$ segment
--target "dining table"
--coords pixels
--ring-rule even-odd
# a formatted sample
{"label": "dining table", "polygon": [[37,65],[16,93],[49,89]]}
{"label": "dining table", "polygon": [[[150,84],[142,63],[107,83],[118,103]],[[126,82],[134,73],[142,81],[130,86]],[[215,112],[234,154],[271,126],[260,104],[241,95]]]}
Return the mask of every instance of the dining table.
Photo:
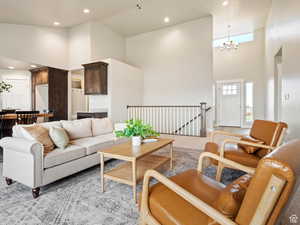
{"label": "dining table", "polygon": [[[52,113],[37,113],[39,114],[34,114],[39,118],[50,118],[54,116],[54,114]],[[7,120],[12,119],[17,119],[17,114],[15,113],[8,113],[7,115],[6,113],[3,117],[3,119],[9,119]]]}

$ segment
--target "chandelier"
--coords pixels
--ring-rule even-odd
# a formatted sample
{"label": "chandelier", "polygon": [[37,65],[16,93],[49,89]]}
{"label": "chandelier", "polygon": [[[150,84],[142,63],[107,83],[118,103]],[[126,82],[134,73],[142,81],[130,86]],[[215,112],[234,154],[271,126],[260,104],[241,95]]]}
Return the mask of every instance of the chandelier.
{"label": "chandelier", "polygon": [[231,39],[230,33],[230,29],[231,27],[232,26],[228,25],[228,35],[227,40],[222,43],[219,48],[223,51],[224,50],[237,50],[239,46],[239,43]]}
{"label": "chandelier", "polygon": [[143,0],[137,0],[136,6],[138,10],[142,10],[143,8]]}

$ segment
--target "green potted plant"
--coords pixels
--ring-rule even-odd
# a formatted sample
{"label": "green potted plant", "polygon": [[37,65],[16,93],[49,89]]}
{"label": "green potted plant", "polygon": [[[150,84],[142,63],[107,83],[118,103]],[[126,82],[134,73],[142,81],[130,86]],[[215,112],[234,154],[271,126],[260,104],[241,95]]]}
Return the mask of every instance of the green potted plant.
{"label": "green potted plant", "polygon": [[0,84],[0,93],[7,92],[9,92],[12,87],[12,85],[3,81],[1,81]]}
{"label": "green potted plant", "polygon": [[126,127],[124,130],[115,132],[117,137],[131,137],[132,139],[132,145],[137,146],[141,145],[141,142],[143,138],[154,136],[159,136],[159,134],[155,131],[153,129],[149,124],[145,124],[140,120],[136,120],[132,119],[126,121]]}

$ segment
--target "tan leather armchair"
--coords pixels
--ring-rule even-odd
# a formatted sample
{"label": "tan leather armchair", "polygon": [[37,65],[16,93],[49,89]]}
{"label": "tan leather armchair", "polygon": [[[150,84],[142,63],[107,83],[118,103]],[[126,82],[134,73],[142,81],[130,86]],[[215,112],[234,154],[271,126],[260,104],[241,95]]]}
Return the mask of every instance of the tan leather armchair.
{"label": "tan leather armchair", "polygon": [[[141,205],[140,221],[140,225],[215,225],[219,224],[226,225],[275,225],[292,197],[293,193],[299,185],[300,167],[300,140],[285,145],[275,150],[263,158],[259,163],[257,169],[250,169],[237,163],[208,152],[205,152],[200,155],[198,170],[189,170],[168,179],[168,178],[153,170],[147,171],[144,180]],[[243,170],[251,175],[247,174],[241,177],[226,187],[222,184],[202,174],[203,159],[207,157],[212,158],[232,167]],[[152,177],[160,182],[149,188],[149,182]]]}
{"label": "tan leather armchair", "polygon": [[[260,159],[269,153],[274,149],[282,144],[283,138],[288,126],[283,122],[277,122],[262,120],[255,120],[250,131],[249,136],[221,131],[213,131],[211,137],[211,141],[206,144],[205,148],[205,152],[210,152],[218,155],[223,158],[226,158],[251,168],[256,168],[258,164]],[[216,160],[209,160],[214,164],[218,166],[216,180],[220,181],[223,169],[225,166],[221,162],[217,163]],[[215,141],[215,136],[222,136],[231,137],[224,140],[220,147]],[[257,149],[253,153],[249,153],[241,146],[244,146]],[[256,143],[248,140],[253,140],[257,141]]]}

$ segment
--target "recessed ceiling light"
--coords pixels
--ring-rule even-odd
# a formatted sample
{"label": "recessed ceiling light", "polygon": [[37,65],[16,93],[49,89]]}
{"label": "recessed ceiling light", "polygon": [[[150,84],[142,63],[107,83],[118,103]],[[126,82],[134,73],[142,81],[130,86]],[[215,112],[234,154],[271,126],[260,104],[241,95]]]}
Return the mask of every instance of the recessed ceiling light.
{"label": "recessed ceiling light", "polygon": [[170,22],[170,18],[169,17],[165,17],[164,20],[165,23],[169,23]]}
{"label": "recessed ceiling light", "polygon": [[31,68],[36,68],[38,66],[34,65],[30,65]]}
{"label": "recessed ceiling light", "polygon": [[9,67],[7,68],[12,70],[16,68],[12,66],[7,66]]}
{"label": "recessed ceiling light", "polygon": [[86,8],[84,10],[83,8],[83,13],[87,14],[90,13],[90,10]]}
{"label": "recessed ceiling light", "polygon": [[227,0],[223,1],[222,5],[225,6],[226,6],[230,3],[228,2],[230,1]]}
{"label": "recessed ceiling light", "polygon": [[59,26],[60,24],[61,23],[56,21],[52,24],[55,26]]}

